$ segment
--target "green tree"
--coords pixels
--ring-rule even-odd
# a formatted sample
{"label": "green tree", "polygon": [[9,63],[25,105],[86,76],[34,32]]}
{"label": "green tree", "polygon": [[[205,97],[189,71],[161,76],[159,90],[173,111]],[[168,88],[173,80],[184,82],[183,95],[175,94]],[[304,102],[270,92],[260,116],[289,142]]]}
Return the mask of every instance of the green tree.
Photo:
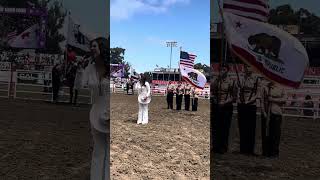
{"label": "green tree", "polygon": [[269,23],[277,25],[297,25],[301,27],[301,31],[305,34],[318,35],[320,32],[320,18],[314,14],[305,9],[302,8],[296,11],[289,5],[283,5],[271,10],[270,11]]}
{"label": "green tree", "polygon": [[114,48],[110,48],[110,60],[111,64],[124,64],[125,66],[125,78],[127,78],[130,74],[129,69],[130,71],[130,64],[124,60],[125,50],[124,48],[116,47]]}
{"label": "green tree", "polygon": [[209,82],[210,79],[210,71],[211,69],[209,68],[211,67],[205,64],[198,63],[194,65],[194,69],[198,69],[203,70],[204,74]]}
{"label": "green tree", "polygon": [[[65,40],[65,39],[64,35],[60,34],[59,31],[62,27],[63,29],[64,21],[67,13],[62,11],[63,7],[62,3],[57,1],[54,1],[48,11],[48,26],[46,43],[46,47],[45,51],[48,53],[62,53],[59,43]],[[51,0],[48,0],[47,3],[50,1]],[[47,6],[49,5],[47,4],[46,4]]]}
{"label": "green tree", "polygon": [[114,47],[116,48],[110,48],[110,60],[112,64],[124,64],[124,61],[125,49],[118,47]]}

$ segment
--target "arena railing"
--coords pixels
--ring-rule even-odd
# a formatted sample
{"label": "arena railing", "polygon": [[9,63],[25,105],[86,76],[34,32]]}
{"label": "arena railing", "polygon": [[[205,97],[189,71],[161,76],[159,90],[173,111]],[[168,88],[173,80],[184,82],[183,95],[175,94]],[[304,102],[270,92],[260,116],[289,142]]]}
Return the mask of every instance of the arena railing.
{"label": "arena railing", "polygon": [[[307,100],[297,99],[291,100],[293,99],[287,99],[286,104],[281,107],[282,109],[283,114],[281,114],[285,117],[294,117],[298,118],[315,119],[320,119],[320,107],[319,109],[320,103],[316,100]],[[257,115],[260,116],[261,114],[261,107],[259,102],[258,100],[257,107]],[[313,102],[313,107],[303,107],[305,102]],[[233,103],[234,107],[233,113],[235,114],[239,113],[237,111],[237,103]],[[294,106],[290,104],[293,102],[300,102],[300,104]],[[306,115],[307,111],[309,114],[311,111],[311,115]]]}
{"label": "arena railing", "polygon": [[[126,93],[126,88],[124,84],[115,84],[111,83],[110,86],[110,91],[113,93]],[[167,93],[165,89],[157,88],[156,89],[152,88],[151,91],[152,95],[155,96],[166,96]],[[206,91],[202,91],[204,92],[199,95],[200,100],[201,99],[210,99],[210,94],[205,92],[208,92]],[[134,88],[134,90],[136,94],[136,90]]]}
{"label": "arena railing", "polygon": [[[18,74],[16,75],[16,79],[14,97],[16,99],[30,100],[47,101],[52,102],[53,100],[52,91],[49,90],[52,89],[51,78],[51,72],[40,71],[18,70],[14,73]],[[92,103],[92,100],[91,91],[88,96],[81,93],[78,94],[78,99],[83,98],[89,98],[89,103],[79,101],[79,103],[90,104]],[[62,86],[60,92],[60,96],[70,96],[69,91],[65,89],[69,89],[68,87],[64,86]],[[48,81],[48,86],[43,83],[36,84],[19,82],[25,80],[41,81],[43,82]],[[19,73],[24,74],[38,74],[38,77],[32,77],[23,79],[18,75]],[[58,102],[70,102],[67,100],[62,100]],[[87,87],[82,89],[83,90],[88,91]],[[47,92],[44,92],[44,89],[47,89]],[[49,78],[45,78],[48,77],[49,75]],[[45,96],[45,98],[42,97]]]}
{"label": "arena railing", "polygon": [[9,98],[10,96],[10,86],[11,74],[10,70],[6,69],[4,70],[0,70],[0,98]]}

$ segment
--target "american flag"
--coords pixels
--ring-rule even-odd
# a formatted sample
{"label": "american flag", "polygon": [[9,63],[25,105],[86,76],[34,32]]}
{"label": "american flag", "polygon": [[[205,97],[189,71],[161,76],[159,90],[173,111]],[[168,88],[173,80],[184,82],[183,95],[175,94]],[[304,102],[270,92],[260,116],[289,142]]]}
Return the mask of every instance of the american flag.
{"label": "american flag", "polygon": [[8,42],[9,41],[10,41],[15,38],[17,37],[17,30],[16,30],[12,32],[7,35]]}
{"label": "american flag", "polygon": [[193,68],[195,59],[197,56],[193,54],[188,53],[183,51],[181,51],[180,54],[180,65],[182,65],[186,67]]}
{"label": "american flag", "polygon": [[224,0],[223,7],[224,11],[227,12],[244,17],[260,21],[265,22],[268,20],[269,13],[269,9],[268,0]]}

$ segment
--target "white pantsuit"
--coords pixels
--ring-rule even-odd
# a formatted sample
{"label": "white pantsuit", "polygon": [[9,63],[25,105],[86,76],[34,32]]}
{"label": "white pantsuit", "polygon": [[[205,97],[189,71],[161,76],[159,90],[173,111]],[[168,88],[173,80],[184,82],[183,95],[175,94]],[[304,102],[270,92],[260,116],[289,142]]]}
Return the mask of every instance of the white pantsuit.
{"label": "white pantsuit", "polygon": [[110,153],[109,153],[110,148],[110,144],[105,141],[110,139],[110,133],[102,133],[92,128],[92,133],[94,144],[92,155],[91,170],[90,174],[91,180],[105,180],[110,179],[109,175],[110,175],[109,161]]}
{"label": "white pantsuit", "polygon": [[138,122],[137,122],[138,124],[142,123],[143,124],[147,124],[148,122],[148,104],[143,104],[139,103],[139,109],[138,118]]}
{"label": "white pantsuit", "polygon": [[90,112],[90,118],[91,130],[93,138],[93,148],[91,165],[90,180],[110,180],[110,159],[109,155],[110,149],[110,115],[108,111],[109,103],[109,84],[107,78],[103,78],[100,82],[95,66],[95,64],[90,62],[84,71],[82,84],[85,85],[87,84],[92,94],[92,106]]}
{"label": "white pantsuit", "polygon": [[[137,124],[147,124],[148,122],[148,103],[150,102],[150,94],[151,96],[150,90],[150,86],[148,82],[145,82],[145,86],[141,86],[140,82],[139,81],[136,85],[136,89],[138,90],[138,102],[139,106],[138,119]],[[145,102],[141,101],[142,98],[148,98],[149,100],[148,102],[148,100]]]}

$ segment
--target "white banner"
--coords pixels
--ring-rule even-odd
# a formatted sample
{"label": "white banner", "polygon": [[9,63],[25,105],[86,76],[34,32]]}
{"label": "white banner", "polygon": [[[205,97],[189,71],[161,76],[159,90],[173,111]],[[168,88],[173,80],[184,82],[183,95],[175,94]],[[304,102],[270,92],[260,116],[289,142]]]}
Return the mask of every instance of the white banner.
{"label": "white banner", "polygon": [[286,86],[297,88],[299,87],[304,76],[304,73],[309,64],[308,56],[304,47],[299,40],[288,33],[270,24],[252,20],[225,12],[224,14],[225,28],[229,44],[234,54],[235,54],[241,59],[268,78],[276,82]]}
{"label": "white banner", "polygon": [[0,62],[0,71],[10,71],[11,69],[11,63],[9,62]]}
{"label": "white banner", "polygon": [[0,71],[0,82],[8,82],[9,84],[11,77],[11,72],[9,71]]}
{"label": "white banner", "polygon": [[82,30],[80,25],[75,23],[74,22],[71,17],[69,19],[67,40],[67,44],[80,49],[84,51],[90,52],[90,41],[88,37],[84,34],[83,30]]}
{"label": "white banner", "polygon": [[198,88],[203,89],[205,87],[207,80],[205,76],[200,72],[199,71],[192,68],[189,68],[185,66],[181,65],[180,66],[180,70],[182,78],[188,82],[192,85]]}

